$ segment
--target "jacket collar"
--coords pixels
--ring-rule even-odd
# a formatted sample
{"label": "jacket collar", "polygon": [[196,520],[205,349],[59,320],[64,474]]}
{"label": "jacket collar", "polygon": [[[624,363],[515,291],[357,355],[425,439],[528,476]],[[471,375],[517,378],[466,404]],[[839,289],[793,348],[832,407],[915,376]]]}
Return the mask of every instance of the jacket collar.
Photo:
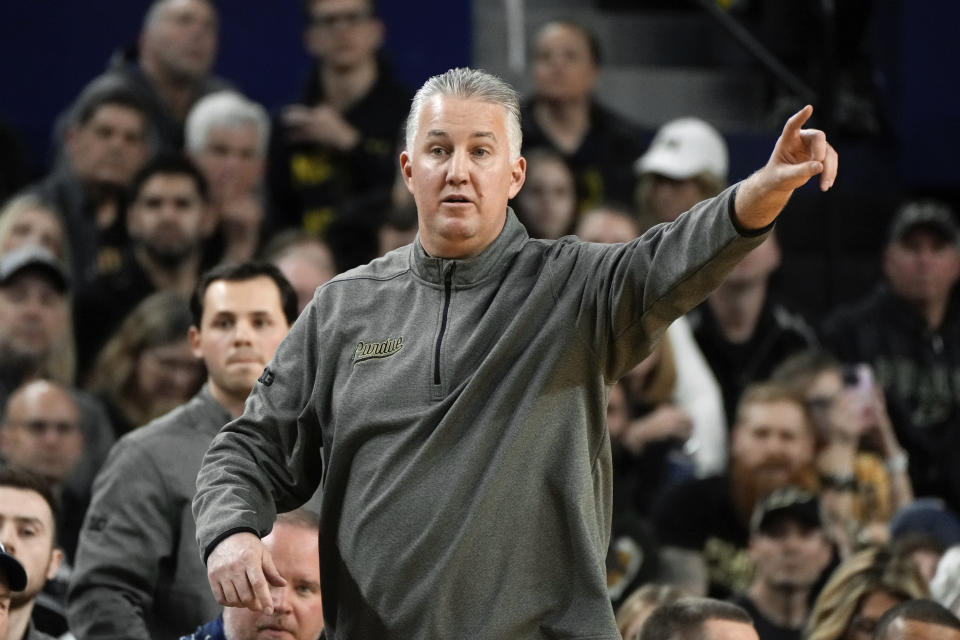
{"label": "jacket collar", "polygon": [[433,284],[442,285],[448,272],[452,269],[452,283],[460,288],[478,283],[491,274],[497,272],[497,267],[506,263],[512,255],[516,254],[529,237],[525,228],[519,221],[513,211],[508,207],[504,227],[495,240],[477,256],[464,259],[450,259],[430,257],[421,244],[419,233],[410,247],[410,258],[411,266],[415,274],[422,279]]}

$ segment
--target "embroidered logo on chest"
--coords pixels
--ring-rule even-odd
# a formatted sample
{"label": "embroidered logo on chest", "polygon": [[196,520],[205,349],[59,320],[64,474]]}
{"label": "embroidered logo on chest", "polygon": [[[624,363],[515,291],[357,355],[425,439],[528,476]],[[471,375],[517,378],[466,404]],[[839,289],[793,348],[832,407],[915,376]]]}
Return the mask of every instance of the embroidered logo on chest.
{"label": "embroidered logo on chest", "polygon": [[368,360],[385,358],[394,355],[402,349],[403,345],[403,336],[392,338],[379,342],[359,342],[356,347],[354,357],[354,365]]}

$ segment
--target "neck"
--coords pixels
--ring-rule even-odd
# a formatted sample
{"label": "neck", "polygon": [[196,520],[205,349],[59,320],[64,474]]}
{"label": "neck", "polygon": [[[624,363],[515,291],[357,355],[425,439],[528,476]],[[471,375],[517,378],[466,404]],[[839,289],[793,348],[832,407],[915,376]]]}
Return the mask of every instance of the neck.
{"label": "neck", "polygon": [[763,580],[755,580],[748,590],[748,595],[764,616],[777,626],[799,629],[805,623],[808,613],[807,601],[810,589],[798,587],[780,587],[774,586]]}
{"label": "neck", "polygon": [[926,301],[919,302],[915,306],[924,318],[928,329],[935,330],[939,329],[943,323],[946,313],[948,305],[948,299],[942,299],[944,300]]}
{"label": "neck", "polygon": [[590,126],[590,97],[586,97],[567,100],[550,100],[539,98],[534,104],[533,115],[537,123],[547,134],[550,139],[561,149],[567,152],[576,151]]}
{"label": "neck", "polygon": [[197,284],[200,262],[199,250],[195,250],[186,258],[177,264],[172,266],[166,265],[154,259],[142,245],[138,245],[135,250],[135,255],[138,261],[157,290],[175,291],[189,298]]}
{"label": "neck", "polygon": [[214,399],[226,409],[231,416],[235,418],[243,414],[247,393],[240,396],[231,393],[219,386],[211,380],[208,385],[209,392]]}
{"label": "neck", "polygon": [[320,80],[324,88],[326,102],[338,111],[343,111],[367,93],[376,81],[378,73],[376,59],[372,57],[356,65],[348,67],[336,67],[332,65],[323,65],[320,70]]}
{"label": "neck", "polygon": [[18,640],[25,638],[27,630],[29,626],[34,605],[34,599],[31,599],[22,605],[15,608],[11,605],[9,612],[8,624],[6,636],[1,640]]}
{"label": "neck", "polygon": [[142,69],[150,84],[158,93],[178,122],[184,121],[194,100],[196,91],[196,83],[193,78],[181,77],[168,73],[160,67],[151,56],[142,56],[140,64]]}

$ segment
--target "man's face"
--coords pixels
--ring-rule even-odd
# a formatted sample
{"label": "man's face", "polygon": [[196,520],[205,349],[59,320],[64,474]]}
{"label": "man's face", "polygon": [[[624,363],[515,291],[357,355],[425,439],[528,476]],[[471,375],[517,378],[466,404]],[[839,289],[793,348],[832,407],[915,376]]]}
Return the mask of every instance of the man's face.
{"label": "man's face", "polygon": [[274,613],[269,615],[243,608],[227,607],[224,611],[225,636],[234,640],[276,640],[282,638],[293,640],[316,640],[323,626],[317,531],[308,528],[279,522],[270,534],[262,541],[270,552],[280,574],[288,583],[283,587],[271,587]]}
{"label": "man's face", "polygon": [[400,158],[404,179],[417,204],[421,241],[426,251],[434,257],[461,258],[476,255],[492,243],[502,229],[505,221],[507,201],[517,194],[524,182],[526,163],[522,157],[511,161],[506,128],[506,111],[502,105],[436,94],[423,105],[412,150],[403,151]]}
{"label": "man's face", "polygon": [[19,247],[27,245],[34,245],[44,247],[60,260],[65,260],[65,242],[64,231],[61,223],[54,212],[43,207],[33,207],[19,211],[10,227],[8,236],[0,249],[0,253],[5,253]]}
{"label": "man's face", "polygon": [[196,251],[200,245],[205,228],[208,213],[206,205],[192,177],[180,174],[156,174],[146,181],[128,211],[128,230],[131,237],[145,248],[152,258],[165,265],[174,266],[179,265]]}
{"label": "man's face", "polygon": [[146,140],[146,122],[142,113],[127,106],[107,103],[96,109],[87,122],[72,127],[67,134],[66,149],[71,164],[78,177],[85,183],[127,186],[134,175],[147,159],[148,147]]}
{"label": "man's face", "polygon": [[768,280],[780,262],[780,249],[773,235],[747,255],[728,275],[723,282],[708,298],[708,304],[727,340],[736,344],[747,342],[753,335],[766,297]]}
{"label": "man's face", "polygon": [[9,487],[0,487],[0,540],[8,553],[14,556],[24,567],[27,577],[27,585],[24,591],[13,593],[11,606],[15,609],[31,601],[42,589],[45,583],[55,575],[62,558],[62,552],[54,548],[54,528],[53,515],[48,504],[41,495],[31,490]]}
{"label": "man's face", "polygon": [[574,178],[570,171],[561,160],[546,160],[530,166],[525,185],[518,195],[518,200],[525,217],[533,227],[530,231],[539,237],[555,239],[567,233],[571,227],[576,211],[576,200]]}
{"label": "man's face", "polygon": [[820,528],[784,515],[776,519],[762,530],[751,535],[749,550],[750,556],[755,568],[754,580],[759,580],[778,590],[810,589],[830,560],[830,546]]}
{"label": "man's face", "polygon": [[48,276],[38,271],[27,269],[18,274],[4,286],[0,286],[0,347],[41,360],[47,357],[56,343],[62,338],[67,325],[67,305],[65,295],[49,280]]}
{"label": "man's face", "polygon": [[291,284],[296,292],[298,301],[298,311],[302,312],[312,299],[317,288],[336,275],[333,258],[325,246],[303,247],[302,252],[293,252],[277,260],[275,264]]}
{"label": "man's face", "polygon": [[310,7],[310,21],[305,34],[305,45],[308,52],[315,57],[323,59],[324,64],[339,69],[349,69],[366,62],[372,62],[376,52],[382,44],[384,35],[384,28],[379,19],[372,15],[372,8],[367,0],[315,0]]}
{"label": "man's face", "polygon": [[876,627],[881,617],[890,609],[905,600],[901,596],[893,594],[881,588],[866,594],[862,599],[855,613],[851,619],[843,636],[843,640],[873,640]]}
{"label": "man's face", "polygon": [[911,303],[920,304],[941,303],[947,299],[953,286],[960,275],[960,250],[956,245],[937,233],[921,227],[911,232],[903,240],[889,244],[884,255],[884,271],[895,294]]}
{"label": "man's face", "polygon": [[200,362],[193,354],[188,338],[185,334],[180,340],[147,348],[137,358],[135,376],[137,398],[151,408],[150,414],[160,415],[188,401],[200,385],[202,370]]}
{"label": "man's face", "polygon": [[562,24],[550,24],[543,28],[536,39],[532,72],[536,94],[544,99],[561,100],[583,99],[590,95],[596,83],[598,69],[591,57],[589,44],[583,33],[573,27]]}
{"label": "man's face", "polygon": [[167,0],[161,7],[154,21],[148,25],[141,38],[141,48],[162,67],[163,71],[181,81],[197,81],[208,74],[216,57],[218,30],[217,16],[210,2],[199,0]]}
{"label": "man's face", "polygon": [[62,482],[82,455],[84,447],[84,437],[80,427],[78,410],[73,400],[64,389],[45,381],[36,381],[22,388],[11,397],[7,406],[6,422],[0,430],[0,447],[10,462],[40,475],[56,483]]}
{"label": "man's face", "polygon": [[737,621],[718,619],[708,619],[703,626],[704,636],[705,640],[758,640],[758,635],[755,629],[752,625]]}
{"label": "man's face", "polygon": [[264,157],[260,150],[260,141],[257,129],[252,123],[233,127],[213,127],[208,132],[204,148],[192,154],[193,159],[202,171],[207,181],[213,201],[220,205],[228,203],[235,197],[248,195],[254,192],[261,182],[264,169]]}
{"label": "man's face", "polygon": [[194,355],[205,362],[211,384],[230,397],[245,398],[289,329],[282,307],[280,292],[272,279],[264,275],[249,280],[237,281],[215,280],[205,290],[201,328],[190,327],[190,339]]}
{"label": "man's face", "polygon": [[744,407],[741,418],[735,426],[732,437],[731,454],[736,464],[750,474],[757,486],[770,490],[784,486],[790,482],[798,471],[812,463],[814,442],[807,425],[805,413],[800,405],[787,399],[771,402],[753,403]]}
{"label": "man's face", "polygon": [[657,174],[651,174],[644,180],[649,181],[647,200],[644,204],[646,210],[657,222],[671,222],[705,198],[702,188],[698,180],[694,178],[682,179],[675,179]]}

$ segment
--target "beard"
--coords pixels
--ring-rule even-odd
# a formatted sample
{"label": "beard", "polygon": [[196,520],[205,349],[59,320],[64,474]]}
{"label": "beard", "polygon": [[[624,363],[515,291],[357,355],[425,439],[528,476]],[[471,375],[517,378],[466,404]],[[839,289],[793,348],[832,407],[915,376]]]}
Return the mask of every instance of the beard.
{"label": "beard", "polygon": [[773,475],[763,471],[772,468],[789,469],[789,460],[772,460],[759,467],[749,467],[735,458],[731,461],[730,475],[733,499],[742,523],[748,524],[758,502],[775,489],[791,485],[810,491],[816,491],[816,474],[812,467],[803,467],[791,473]]}
{"label": "beard", "polygon": [[149,258],[163,268],[172,270],[182,265],[193,256],[199,245],[195,243],[184,242],[164,244],[158,244],[150,242],[144,242],[143,247]]}

